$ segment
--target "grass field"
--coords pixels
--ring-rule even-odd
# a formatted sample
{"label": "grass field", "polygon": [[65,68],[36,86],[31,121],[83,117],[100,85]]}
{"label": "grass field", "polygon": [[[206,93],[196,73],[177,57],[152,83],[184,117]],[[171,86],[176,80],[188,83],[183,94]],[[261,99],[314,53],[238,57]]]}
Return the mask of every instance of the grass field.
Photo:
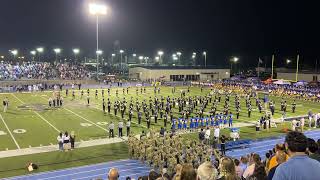
{"label": "grass field", "polygon": [[[52,92],[20,93],[16,93],[0,94],[0,99],[9,98],[9,108],[6,113],[0,112],[0,151],[21,148],[43,146],[57,143],[56,138],[59,132],[69,131],[68,132],[74,131],[76,135],[76,141],[103,138],[108,136],[107,124],[112,121],[116,124],[121,119],[120,115],[114,116],[112,109],[111,114],[104,114],[102,111],[102,103],[101,90],[99,90],[98,99],[95,99],[94,95],[95,89],[90,89],[91,100],[90,106],[86,106],[86,90],[84,90],[84,97],[80,100],[80,92],[76,90],[76,99],[72,101],[71,92],[69,90],[69,96],[65,97],[65,91],[61,91],[64,98],[64,105],[60,108],[48,108],[48,98],[52,96]],[[288,106],[287,117],[305,114],[310,109],[315,113],[320,107],[320,103],[297,101],[297,109],[295,114],[292,114],[290,106]],[[145,94],[140,94],[136,95],[135,88],[131,88],[128,95],[122,95],[122,88],[119,88],[119,99],[126,97],[127,101],[132,97],[134,101],[137,97],[141,101],[155,96],[152,88],[150,86]],[[248,122],[257,121],[261,116],[254,103],[251,118],[247,118],[244,99],[241,99],[241,105],[242,109],[239,120],[234,120],[234,123],[239,122]],[[141,125],[137,125],[136,113],[134,113],[133,121],[131,131],[136,134],[146,129],[146,123],[143,115],[143,121]],[[170,87],[161,87],[161,93],[156,96],[171,96],[179,97],[181,93],[178,93],[180,89],[186,89],[186,87],[177,87],[175,95],[172,95]],[[199,88],[192,86],[189,96],[204,95],[209,93],[210,89],[206,89],[201,93]],[[281,117],[279,110],[280,102],[280,98],[276,97],[269,97],[276,101],[276,111],[275,118]],[[112,88],[110,97],[105,90],[105,99],[110,98],[113,103],[117,98],[115,95],[115,88]],[[160,119],[156,125],[153,121],[151,126],[158,130],[164,124]],[[234,98],[230,98],[231,111],[235,113],[234,104]],[[222,95],[222,102],[217,109],[221,110],[225,98]],[[292,100],[287,98],[287,104],[290,105]],[[174,112],[177,118],[177,106]],[[207,109],[209,112],[210,105]],[[125,114],[125,118],[129,117]]]}

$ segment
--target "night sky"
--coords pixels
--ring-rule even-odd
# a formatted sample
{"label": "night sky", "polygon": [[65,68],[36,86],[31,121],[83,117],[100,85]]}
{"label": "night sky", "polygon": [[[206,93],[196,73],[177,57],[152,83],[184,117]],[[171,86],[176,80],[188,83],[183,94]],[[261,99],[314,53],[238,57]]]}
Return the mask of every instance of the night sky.
{"label": "night sky", "polygon": [[[104,2],[110,7],[111,11],[109,15],[100,18],[100,46],[105,55],[112,54],[115,40],[120,42],[120,47],[130,53],[144,54],[153,57],[159,48],[169,55],[178,50],[182,52],[185,57],[191,57],[192,50],[199,52],[207,50],[208,64],[227,64],[228,59],[232,56],[239,56],[241,66],[256,65],[259,56],[268,62],[272,53],[276,54],[277,63],[281,64],[287,58],[293,59],[298,52],[301,56],[301,61],[305,68],[314,66],[316,58],[320,58],[320,17],[316,3],[313,4],[307,1],[279,0],[275,1],[269,0],[190,0],[105,0]],[[0,0],[0,54],[7,53],[9,49],[16,48],[27,54],[37,46],[45,46],[47,56],[53,56],[52,48],[57,47],[64,49],[63,54],[68,56],[72,53],[71,48],[80,47],[82,56],[91,56],[95,51],[95,17],[88,13],[88,0]]]}

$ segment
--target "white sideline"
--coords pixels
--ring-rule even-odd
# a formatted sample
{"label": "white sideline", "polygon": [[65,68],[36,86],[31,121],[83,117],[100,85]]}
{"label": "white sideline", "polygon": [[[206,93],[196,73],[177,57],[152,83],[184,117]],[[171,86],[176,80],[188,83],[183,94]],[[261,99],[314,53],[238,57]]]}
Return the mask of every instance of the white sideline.
{"label": "white sideline", "polygon": [[[11,157],[17,156],[34,154],[41,153],[49,152],[58,151],[58,145],[48,145],[50,146],[35,147],[18,149],[5,151],[0,151],[0,158]],[[116,137],[115,138],[111,138],[97,139],[88,141],[78,142],[75,143],[75,148],[82,148],[94,146],[110,144],[123,142],[128,139],[125,137],[120,138]]]}
{"label": "white sideline", "polygon": [[20,149],[20,147],[16,140],[11,132],[9,128],[4,120],[4,119],[0,113],[0,117],[5,126],[9,133],[14,142],[18,149]]}

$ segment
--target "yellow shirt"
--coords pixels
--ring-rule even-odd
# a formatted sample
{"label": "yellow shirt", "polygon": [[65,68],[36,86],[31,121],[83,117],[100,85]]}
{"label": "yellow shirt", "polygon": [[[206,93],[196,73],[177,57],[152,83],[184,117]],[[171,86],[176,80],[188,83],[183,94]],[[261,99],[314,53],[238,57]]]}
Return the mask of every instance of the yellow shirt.
{"label": "yellow shirt", "polygon": [[[270,160],[269,163],[268,171],[269,171],[274,167],[278,165],[275,154]],[[286,155],[286,161],[290,158],[288,157],[290,156]]]}

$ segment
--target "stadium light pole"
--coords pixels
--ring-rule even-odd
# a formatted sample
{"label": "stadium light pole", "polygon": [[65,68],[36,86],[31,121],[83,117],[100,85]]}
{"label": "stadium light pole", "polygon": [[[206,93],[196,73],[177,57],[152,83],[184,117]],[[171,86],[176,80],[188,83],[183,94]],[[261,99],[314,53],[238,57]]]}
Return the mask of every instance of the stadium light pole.
{"label": "stadium light pole", "polygon": [[182,53],[179,51],[175,53],[178,55],[178,59],[179,63],[181,63],[180,60]]}
{"label": "stadium light pole", "polygon": [[[95,15],[96,17],[96,52],[100,51],[99,50],[99,20],[99,16],[102,15],[106,15],[107,13],[107,7],[105,5],[101,4],[98,4],[93,3],[89,4],[89,10],[90,14]],[[98,78],[98,71],[99,53],[96,53],[96,58],[97,76],[97,80]]]}
{"label": "stadium light pole", "polygon": [[230,64],[231,68],[230,66],[230,71],[232,71],[232,64],[235,63],[236,64],[238,62],[239,58],[237,57],[233,57],[231,60]]}
{"label": "stadium light pole", "polygon": [[36,51],[35,50],[31,50],[33,51],[30,51],[30,53],[32,56],[32,57],[33,62],[36,54]]}
{"label": "stadium light pole", "polygon": [[139,56],[138,59],[139,59],[139,63],[142,63],[142,60],[145,58],[143,56]]}
{"label": "stadium light pole", "polygon": [[195,66],[196,64],[195,60],[196,56],[196,52],[193,52],[192,55],[192,59]]}
{"label": "stadium light pole", "polygon": [[8,50],[10,51],[14,58],[14,61],[17,54],[18,54],[18,50],[14,49],[12,50]]}
{"label": "stadium light pole", "polygon": [[114,52],[111,56],[111,63],[113,66],[113,60],[115,56]]}
{"label": "stadium light pole", "polygon": [[160,50],[160,52],[159,50],[157,54],[159,55],[159,64],[162,64],[162,57],[164,53],[164,52]]}
{"label": "stadium light pole", "polygon": [[122,55],[124,52],[125,51],[121,49],[119,52],[120,52],[120,67],[122,70]]}
{"label": "stadium light pole", "polygon": [[62,53],[61,52],[61,49],[60,48],[56,48],[54,49],[55,55],[55,60],[57,63],[58,59],[58,54]]}
{"label": "stadium light pole", "polygon": [[40,57],[42,52],[43,54],[44,48],[43,47],[39,47],[36,49],[39,55],[38,59],[39,58],[38,62],[39,61],[40,63]]}
{"label": "stadium light pole", "polygon": [[291,60],[290,59],[286,59],[286,63],[289,64],[291,63]]}
{"label": "stadium light pole", "polygon": [[[100,56],[101,56],[103,52],[102,50],[97,50],[96,52],[98,58]],[[97,72],[97,78],[98,76],[99,71],[98,68],[98,62],[96,64],[97,65],[97,69],[96,74]],[[97,61],[99,60],[98,59],[97,57]]]}
{"label": "stadium light pole", "polygon": [[205,68],[207,65],[207,61],[206,58],[207,60],[207,55],[206,51],[203,52],[205,63]]}
{"label": "stadium light pole", "polygon": [[74,58],[75,56],[75,61],[77,61],[77,56],[80,52],[80,49],[76,48],[74,50],[73,48]]}

